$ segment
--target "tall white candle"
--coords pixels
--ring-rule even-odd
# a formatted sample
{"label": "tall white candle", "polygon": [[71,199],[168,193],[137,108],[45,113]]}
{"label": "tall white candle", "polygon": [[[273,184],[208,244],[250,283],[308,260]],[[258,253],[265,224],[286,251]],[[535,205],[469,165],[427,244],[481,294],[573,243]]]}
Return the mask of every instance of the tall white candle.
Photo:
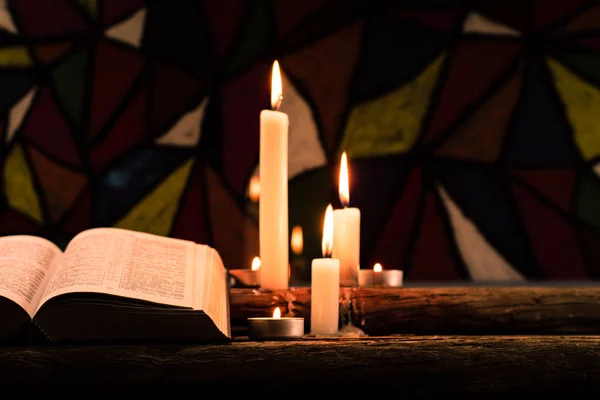
{"label": "tall white candle", "polygon": [[341,160],[339,182],[339,194],[343,209],[338,209],[333,211],[334,227],[333,252],[332,258],[339,259],[340,263],[340,285],[346,287],[354,287],[358,286],[358,272],[360,268],[360,227],[361,213],[359,209],[354,207],[348,207],[350,198],[349,191],[349,178],[346,152],[343,152]]}
{"label": "tall white candle", "polygon": [[336,333],[339,327],[339,297],[340,265],[339,260],[326,257],[330,257],[333,245],[333,216],[331,204],[326,211],[323,232],[322,250],[324,258],[316,259],[312,260],[311,271],[311,334],[320,335],[328,335]]}
{"label": "tall white candle", "polygon": [[282,85],[279,64],[275,60],[272,73],[271,102],[273,110],[263,110],[260,115],[260,161],[259,165],[260,187],[259,218],[259,248],[261,263],[260,283],[262,288],[268,290],[287,289],[289,284],[288,225],[288,128],[289,122],[287,114],[277,111],[282,101]]}

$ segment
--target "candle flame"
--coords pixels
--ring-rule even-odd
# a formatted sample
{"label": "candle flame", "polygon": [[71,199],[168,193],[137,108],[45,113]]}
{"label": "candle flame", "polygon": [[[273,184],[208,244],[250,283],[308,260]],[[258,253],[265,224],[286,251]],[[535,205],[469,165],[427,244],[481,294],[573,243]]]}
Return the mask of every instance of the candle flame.
{"label": "candle flame", "polygon": [[253,258],[251,268],[252,271],[256,271],[260,269],[261,265],[261,261],[259,257],[257,256]]}
{"label": "candle flame", "polygon": [[277,319],[281,318],[281,311],[279,307],[275,308],[275,309],[273,313],[273,318]]}
{"label": "candle flame", "polygon": [[297,255],[301,254],[303,250],[303,231],[301,226],[296,226],[292,229],[291,238],[291,248],[293,253]]}
{"label": "candle flame", "polygon": [[333,205],[329,204],[326,210],[324,222],[323,234],[322,243],[322,251],[323,257],[330,257],[332,252],[333,246],[333,211],[332,206]]}
{"label": "candle flame", "polygon": [[382,272],[382,265],[380,263],[376,263],[373,268],[373,271],[376,273]]}
{"label": "candle flame", "polygon": [[260,185],[260,180],[258,176],[253,176],[250,181],[249,183],[248,192],[248,196],[251,201],[255,203],[259,201],[261,188]]}
{"label": "candle flame", "polygon": [[271,105],[273,110],[278,110],[281,105],[283,97],[282,94],[282,82],[279,64],[277,60],[275,60],[273,66],[272,70],[271,89]]}
{"label": "candle flame", "polygon": [[349,178],[346,152],[344,151],[342,155],[341,160],[339,178],[339,195],[340,201],[343,207],[348,206],[350,201],[349,188]]}

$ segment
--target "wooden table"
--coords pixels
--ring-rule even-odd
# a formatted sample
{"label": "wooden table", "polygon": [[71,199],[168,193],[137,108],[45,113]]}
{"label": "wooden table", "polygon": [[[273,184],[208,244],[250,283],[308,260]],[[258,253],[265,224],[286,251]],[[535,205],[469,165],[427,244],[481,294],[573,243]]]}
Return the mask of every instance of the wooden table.
{"label": "wooden table", "polygon": [[[454,334],[600,334],[600,284],[560,284],[540,285],[500,286],[496,285],[474,286],[449,286],[389,288],[340,288],[340,316],[346,322],[351,322],[371,336],[402,334],[421,334],[425,335]],[[232,327],[242,334],[247,326],[247,317],[270,316],[275,307],[280,307],[283,315],[305,317],[308,331],[310,327],[310,288],[292,288],[288,290],[269,292],[249,289],[232,289],[231,294],[231,317]]]}
{"label": "wooden table", "polygon": [[[78,345],[61,345],[0,348],[0,393],[5,394],[9,386],[27,387],[27,394],[39,386],[43,396],[56,389],[57,394],[64,396],[64,383],[94,386],[94,392],[78,392],[78,398],[116,384],[135,387],[134,394],[156,394],[159,387],[180,388],[197,387],[197,395],[216,396],[212,392],[253,398],[265,394],[278,399],[302,396],[322,397],[322,393],[329,392],[337,398],[343,395],[391,396],[413,398],[428,398],[437,395],[542,395],[547,396],[600,395],[600,286],[554,286],[492,287],[426,287],[391,289],[341,289],[340,294],[341,318],[362,329],[367,336],[355,338],[306,338],[298,341],[252,342],[241,336],[228,344]],[[304,316],[308,326],[310,319],[310,289],[293,288],[285,291],[266,292],[249,289],[232,289],[230,311],[233,331],[238,335],[244,335],[248,317],[270,315],[275,307],[280,307],[285,315]]]}
{"label": "wooden table", "polygon": [[134,385],[137,393],[156,391],[158,387],[185,388],[196,386],[206,393],[210,392],[250,396],[266,394],[292,396],[313,396],[317,393],[331,392],[338,396],[364,394],[413,398],[423,398],[442,394],[459,395],[519,394],[552,396],[585,393],[589,395],[600,395],[600,338],[587,336],[410,336],[326,340],[312,339],[283,342],[252,342],[240,339],[228,344],[198,345],[90,346],[68,346],[25,348],[5,348],[0,353],[0,387],[4,390],[10,385],[28,386],[51,385],[60,393],[62,384],[84,384],[103,388],[116,385]]}

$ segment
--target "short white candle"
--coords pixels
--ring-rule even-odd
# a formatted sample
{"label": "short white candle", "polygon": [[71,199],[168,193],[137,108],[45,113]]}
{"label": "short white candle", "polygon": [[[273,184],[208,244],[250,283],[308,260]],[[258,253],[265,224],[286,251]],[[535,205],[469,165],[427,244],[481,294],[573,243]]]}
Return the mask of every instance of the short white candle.
{"label": "short white candle", "polygon": [[260,287],[259,281],[260,282],[259,276],[261,263],[259,257],[254,257],[253,261],[252,259],[251,269],[233,269],[229,270],[229,275],[235,279],[233,285],[237,286],[248,287]]}
{"label": "short white candle", "polygon": [[338,331],[339,325],[339,290],[340,268],[339,260],[330,258],[333,242],[333,231],[332,208],[330,204],[326,210],[323,233],[322,249],[324,258],[314,259],[311,266],[311,334],[320,335],[327,335],[334,334]]}
{"label": "short white candle", "polygon": [[339,259],[340,263],[340,285],[346,287],[354,287],[358,286],[358,272],[360,268],[360,227],[361,213],[359,209],[354,207],[348,207],[350,199],[349,190],[349,177],[346,152],[343,152],[341,160],[339,179],[339,194],[343,209],[338,209],[333,211],[334,227],[333,252],[332,258]]}
{"label": "short white candle", "polygon": [[384,270],[380,263],[376,263],[372,270],[359,269],[359,287],[374,287],[397,288],[402,287],[403,283],[403,270]]}
{"label": "short white candle", "polygon": [[287,289],[289,284],[288,223],[288,130],[289,120],[287,114],[277,111],[282,101],[282,85],[278,61],[274,62],[272,76],[271,101],[273,110],[263,110],[260,115],[260,160],[259,165],[260,187],[259,218],[259,248],[261,263],[260,283],[262,288],[268,290]]}

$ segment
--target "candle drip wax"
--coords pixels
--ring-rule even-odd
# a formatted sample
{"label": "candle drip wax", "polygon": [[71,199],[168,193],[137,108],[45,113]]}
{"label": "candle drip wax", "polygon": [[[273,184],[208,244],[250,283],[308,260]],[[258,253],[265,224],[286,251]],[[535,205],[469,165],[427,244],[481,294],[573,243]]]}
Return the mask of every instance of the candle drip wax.
{"label": "candle drip wax", "polygon": [[345,337],[364,337],[368,336],[363,330],[355,326],[351,323],[348,323],[343,327],[339,330],[336,336]]}
{"label": "candle drip wax", "polygon": [[356,326],[352,322],[352,316],[353,312],[358,315],[360,310],[356,308],[356,301],[351,297],[352,289],[348,288],[343,288],[343,295],[340,299],[340,310],[339,308],[340,324],[343,327],[333,336],[348,337],[362,337],[369,336],[364,331]]}

